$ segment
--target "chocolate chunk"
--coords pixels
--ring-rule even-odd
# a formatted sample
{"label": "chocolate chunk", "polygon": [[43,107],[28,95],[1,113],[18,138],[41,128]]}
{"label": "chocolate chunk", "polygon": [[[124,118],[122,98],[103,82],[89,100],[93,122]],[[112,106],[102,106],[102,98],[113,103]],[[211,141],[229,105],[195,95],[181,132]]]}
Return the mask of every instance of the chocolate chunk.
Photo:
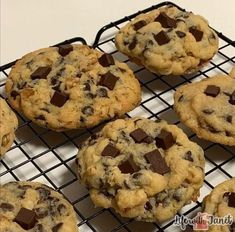
{"label": "chocolate chunk", "polygon": [[148,135],[141,129],[139,128],[135,130],[130,133],[130,135],[134,140],[136,143],[141,143],[144,139],[148,137]]}
{"label": "chocolate chunk", "polygon": [[170,169],[167,165],[165,161],[162,157],[160,153],[157,149],[154,150],[145,154],[144,156],[147,162],[151,164],[150,168],[151,168],[152,171],[160,174],[163,175],[169,172],[170,170]]}
{"label": "chocolate chunk", "polygon": [[58,51],[60,55],[64,57],[64,56],[68,55],[72,50],[73,52],[73,46],[70,44],[63,44],[65,45],[60,45],[58,46],[59,50],[60,51]]}
{"label": "chocolate chunk", "polygon": [[110,156],[114,158],[119,155],[120,151],[114,146],[112,144],[108,144],[104,149],[101,154],[103,156]]}
{"label": "chocolate chunk", "polygon": [[201,41],[203,36],[203,32],[199,30],[194,27],[190,27],[189,30],[189,31],[195,38],[197,42]]}
{"label": "chocolate chunk", "polygon": [[180,31],[176,31],[177,36],[180,38],[182,38],[186,36],[186,34],[184,32]]}
{"label": "chocolate chunk", "polygon": [[202,112],[209,115],[215,112],[213,111],[215,110],[210,109],[204,109]]}
{"label": "chocolate chunk", "polygon": [[34,232],[44,232],[44,230],[42,224],[37,224],[34,229]]}
{"label": "chocolate chunk", "polygon": [[94,113],[94,109],[90,106],[86,106],[82,109],[82,113],[88,116],[90,116]]}
{"label": "chocolate chunk", "polygon": [[146,21],[142,20],[141,20],[137,22],[133,25],[134,30],[136,31],[145,26],[146,25],[147,25]]}
{"label": "chocolate chunk", "polygon": [[220,92],[220,87],[218,87],[214,85],[208,85],[205,91],[204,92],[207,96],[216,97]]}
{"label": "chocolate chunk", "polygon": [[173,137],[171,133],[163,129],[164,130],[161,130],[160,134],[155,138],[157,147],[162,148],[165,150],[171,147],[175,142]]}
{"label": "chocolate chunk", "polygon": [[52,228],[52,232],[59,232],[60,228],[62,227],[63,223],[59,223],[53,227]]}
{"label": "chocolate chunk", "polygon": [[102,75],[98,84],[102,86],[104,86],[111,90],[113,90],[117,81],[119,80],[119,77],[117,77],[110,72],[109,70],[106,74]]}
{"label": "chocolate chunk", "polygon": [[38,115],[40,116],[35,117],[35,120],[45,120],[45,117],[42,115]]}
{"label": "chocolate chunk", "polygon": [[228,194],[228,206],[234,208],[235,208],[235,192],[232,192]]}
{"label": "chocolate chunk", "polygon": [[62,107],[67,101],[69,99],[68,95],[60,92],[59,91],[55,91],[50,101],[50,103],[58,107]]}
{"label": "chocolate chunk", "polygon": [[40,200],[41,201],[45,201],[50,196],[51,192],[51,191],[47,189],[42,187],[39,187],[35,189],[39,192]]}
{"label": "chocolate chunk", "polygon": [[226,118],[226,121],[230,123],[232,123],[232,115],[228,115]]}
{"label": "chocolate chunk", "polygon": [[235,222],[233,222],[232,226],[231,224],[229,229],[230,231],[231,232],[235,232]]}
{"label": "chocolate chunk", "polygon": [[170,43],[170,39],[166,33],[166,31],[165,33],[162,29],[162,31],[155,35],[154,36],[155,41],[160,45],[160,46],[168,43],[169,41]]}
{"label": "chocolate chunk", "polygon": [[145,209],[149,211],[152,210],[152,206],[150,202],[149,201],[147,202],[146,203],[144,207]]}
{"label": "chocolate chunk", "polygon": [[235,90],[230,97],[229,102],[230,104],[235,105]]}
{"label": "chocolate chunk", "polygon": [[6,203],[5,202],[0,204],[0,209],[2,209],[4,211],[13,211],[14,207],[12,204]]}
{"label": "chocolate chunk", "polygon": [[40,67],[35,70],[31,75],[31,79],[33,80],[38,79],[46,79],[47,75],[50,73],[51,69],[51,67],[47,66],[43,67]]}
{"label": "chocolate chunk", "polygon": [[137,44],[137,40],[135,36],[131,42],[130,44],[129,42],[129,47],[128,45],[129,50],[133,50],[136,46]]}
{"label": "chocolate chunk", "polygon": [[59,204],[57,208],[57,210],[61,216],[65,214],[66,212],[66,206],[63,204]]}
{"label": "chocolate chunk", "polygon": [[158,16],[154,21],[159,22],[162,26],[164,28],[172,28],[176,27],[176,21],[172,18],[168,16],[165,12],[161,12]]}
{"label": "chocolate chunk", "polygon": [[178,102],[182,102],[184,99],[184,95],[181,95],[178,100]]}
{"label": "chocolate chunk", "polygon": [[34,210],[36,214],[36,218],[39,219],[45,218],[48,214],[48,210],[45,208],[35,208]]}
{"label": "chocolate chunk", "polygon": [[143,141],[145,143],[149,144],[153,142],[154,140],[155,139],[150,136],[146,137]]}
{"label": "chocolate chunk", "polygon": [[104,67],[109,67],[110,65],[114,65],[115,63],[114,59],[113,59],[112,55],[105,53],[98,59],[98,60],[101,66],[102,65]]}
{"label": "chocolate chunk", "polygon": [[192,162],[194,161],[192,157],[192,155],[191,151],[190,151],[186,152],[186,154],[184,155],[184,159],[189,161]]}
{"label": "chocolate chunk", "polygon": [[15,101],[16,98],[19,94],[17,91],[13,90],[12,92],[11,90],[11,96]]}
{"label": "chocolate chunk", "polygon": [[182,200],[182,196],[181,189],[178,189],[174,192],[173,197],[177,202],[180,202]]}
{"label": "chocolate chunk", "polygon": [[132,174],[140,170],[139,167],[137,167],[133,160],[130,157],[129,159],[125,161],[119,165],[118,166],[118,167],[122,173],[127,174]]}
{"label": "chocolate chunk", "polygon": [[108,93],[106,89],[104,88],[101,88],[97,89],[97,96],[102,97],[108,97]]}
{"label": "chocolate chunk", "polygon": [[34,227],[36,223],[36,215],[34,211],[33,211],[25,208],[21,208],[14,220],[14,221],[20,225],[23,229],[28,230]]}
{"label": "chocolate chunk", "polygon": [[86,82],[85,84],[84,82],[84,86],[83,90],[86,91],[90,91],[91,89],[91,88],[90,84]]}

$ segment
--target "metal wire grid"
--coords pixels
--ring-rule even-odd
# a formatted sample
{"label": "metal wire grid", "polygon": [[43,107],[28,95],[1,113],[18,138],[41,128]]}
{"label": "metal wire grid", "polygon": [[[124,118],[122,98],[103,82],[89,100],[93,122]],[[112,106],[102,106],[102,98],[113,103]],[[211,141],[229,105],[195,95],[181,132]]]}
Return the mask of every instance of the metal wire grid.
{"label": "metal wire grid", "polygon": [[[0,181],[3,183],[14,180],[22,180],[39,181],[49,185],[63,194],[73,205],[77,214],[78,220],[78,226],[80,231],[108,232],[109,231],[131,232],[174,231],[179,231],[181,230],[173,225],[173,219],[162,224],[137,222],[132,219],[126,219],[119,216],[111,209],[94,208],[89,196],[88,192],[79,182],[76,175],[76,166],[74,160],[80,144],[93,133],[101,128],[103,124],[87,130],[80,130],[58,133],[39,127],[16,112],[19,120],[19,126],[16,134],[16,138],[13,145],[0,162]],[[169,2],[164,2],[111,23],[100,29],[92,46],[104,52],[108,52],[121,61],[126,62],[134,71],[141,85],[143,94],[143,99],[141,105],[127,115],[128,117],[141,116],[151,119],[162,118],[181,127],[186,132],[190,139],[196,142],[204,148],[206,159],[206,177],[201,191],[201,195],[197,202],[184,207],[178,214],[192,217],[200,210],[202,198],[206,195],[219,183],[235,175],[235,147],[230,147],[201,140],[194,135],[190,130],[180,123],[172,108],[174,91],[181,85],[203,79],[218,73],[228,73],[235,62],[235,43],[221,33],[218,33],[220,40],[220,48],[218,53],[210,63],[200,71],[193,75],[183,75],[179,77],[168,77],[155,75],[142,67],[139,67],[134,64],[125,56],[117,51],[114,44],[114,36],[123,24],[130,20],[140,13],[144,13],[161,6],[170,4],[175,5]],[[5,98],[4,89],[5,83],[9,69],[15,62],[1,66],[0,87],[0,95]],[[74,42],[78,41],[85,43],[84,39],[80,38],[73,38],[62,43]]]}

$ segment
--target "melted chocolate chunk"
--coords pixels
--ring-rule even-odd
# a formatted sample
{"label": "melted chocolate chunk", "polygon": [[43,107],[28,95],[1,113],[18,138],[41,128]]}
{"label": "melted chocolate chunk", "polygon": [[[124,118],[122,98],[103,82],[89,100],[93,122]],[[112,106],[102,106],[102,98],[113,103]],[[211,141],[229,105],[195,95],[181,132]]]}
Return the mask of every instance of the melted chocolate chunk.
{"label": "melted chocolate chunk", "polygon": [[14,210],[14,206],[12,204],[8,203],[4,203],[6,202],[0,204],[0,210],[7,211],[13,211]]}
{"label": "melted chocolate chunk", "polygon": [[90,91],[91,89],[91,88],[90,84],[86,82],[85,84],[84,82],[84,86],[83,90],[86,91]]}
{"label": "melted chocolate chunk", "polygon": [[235,105],[235,90],[230,97],[229,102],[230,104]]}
{"label": "melted chocolate chunk", "polygon": [[132,174],[140,170],[139,167],[137,167],[133,160],[130,157],[129,159],[118,165],[118,167],[122,173],[127,174]]}
{"label": "melted chocolate chunk", "polygon": [[145,26],[146,25],[147,25],[146,21],[142,20],[141,20],[137,22],[133,25],[134,30],[136,31]]}
{"label": "melted chocolate chunk", "polygon": [[203,32],[199,30],[194,27],[190,27],[189,30],[189,32],[193,35],[197,42],[201,41],[203,36]]}
{"label": "melted chocolate chunk", "polygon": [[97,96],[100,97],[108,97],[108,93],[106,89],[104,88],[101,88],[97,89]]}
{"label": "melted chocolate chunk", "polygon": [[176,27],[176,21],[172,18],[168,16],[165,12],[161,12],[154,21],[157,22],[159,22],[162,26],[164,28],[172,28]]}
{"label": "melted chocolate chunk", "polygon": [[139,128],[135,130],[130,133],[130,135],[136,143],[140,143],[144,141],[144,139],[145,139],[149,136],[141,129]]}
{"label": "melted chocolate chunk", "polygon": [[35,120],[43,120],[44,122],[45,118],[43,115],[38,115],[40,116],[35,117]]}
{"label": "melted chocolate chunk", "polygon": [[111,90],[113,90],[116,84],[116,83],[119,79],[119,77],[117,77],[114,75],[113,75],[109,70],[106,74],[102,75],[98,84],[102,86],[104,86]]}
{"label": "melted chocolate chunk", "polygon": [[36,215],[34,211],[33,211],[25,208],[21,208],[14,220],[14,221],[20,225],[23,229],[28,230],[34,227],[36,223]]}
{"label": "melted chocolate chunk", "polygon": [[48,210],[44,208],[35,208],[34,210],[36,214],[36,218],[39,219],[45,218],[48,214]]}
{"label": "melted chocolate chunk", "polygon": [[152,206],[150,202],[149,201],[147,202],[146,203],[144,207],[145,209],[149,211],[152,210]]}
{"label": "melted chocolate chunk", "polygon": [[120,151],[115,147],[111,144],[108,144],[104,149],[101,154],[103,156],[110,156],[114,158],[119,155]]}
{"label": "melted chocolate chunk", "polygon": [[210,109],[204,109],[202,112],[205,114],[211,115],[210,114],[214,113],[214,110]]}
{"label": "melted chocolate chunk", "polygon": [[154,36],[155,41],[161,46],[162,45],[166,44],[170,42],[170,38],[168,37],[167,33],[162,30],[162,31],[155,35]]}
{"label": "melted chocolate chunk", "polygon": [[50,73],[51,69],[51,67],[47,66],[43,67],[40,67],[35,70],[31,75],[31,79],[33,80],[38,79],[46,79],[47,75]]}
{"label": "melted chocolate chunk", "polygon": [[72,50],[73,52],[73,46],[70,44],[63,44],[65,45],[60,45],[58,46],[59,50],[60,51],[58,51],[60,55],[64,57],[64,56],[68,55]]}
{"label": "melted chocolate chunk", "polygon": [[235,232],[235,223],[234,221],[232,225],[231,224],[229,230],[230,228],[230,232]]}
{"label": "melted chocolate chunk", "polygon": [[13,90],[12,92],[11,90],[11,96],[15,101],[16,98],[19,94],[17,91]]}
{"label": "melted chocolate chunk", "polygon": [[129,42],[129,47],[128,45],[129,50],[133,50],[136,46],[137,44],[137,40],[135,36],[131,42],[130,44]]}
{"label": "melted chocolate chunk", "polygon": [[205,91],[204,92],[207,96],[216,97],[220,92],[220,87],[218,87],[214,85],[208,85]]}
{"label": "melted chocolate chunk", "polygon": [[112,55],[105,53],[98,59],[98,60],[101,66],[102,65],[104,67],[109,67],[110,65],[114,65],[115,63],[114,59],[113,59]]}
{"label": "melted chocolate chunk", "polygon": [[53,227],[52,228],[52,232],[58,232],[62,226],[63,224],[64,223],[59,223]]}
{"label": "melted chocolate chunk", "polygon": [[234,208],[235,208],[235,192],[231,192],[230,194],[229,192],[228,199],[228,206]]}
{"label": "melted chocolate chunk", "polygon": [[157,147],[161,148],[165,150],[171,147],[175,142],[173,137],[171,133],[163,129],[164,130],[161,130],[160,134],[155,138]]}
{"label": "melted chocolate chunk", "polygon": [[180,31],[176,31],[177,36],[180,38],[184,38],[186,35],[184,32]]}
{"label": "melted chocolate chunk", "polygon": [[50,103],[58,107],[62,107],[67,101],[69,99],[68,95],[60,92],[59,91],[55,91],[50,101]]}
{"label": "melted chocolate chunk", "polygon": [[38,188],[35,189],[39,192],[40,200],[40,201],[44,201],[44,200],[48,199],[49,195],[50,197],[51,191],[47,189],[42,187],[38,187]]}
{"label": "melted chocolate chunk", "polygon": [[34,229],[34,232],[44,232],[44,230],[42,224],[37,224]]}
{"label": "melted chocolate chunk", "polygon": [[233,119],[232,115],[228,115],[226,118],[226,120],[228,123],[232,123],[232,119]]}
{"label": "melted chocolate chunk", "polygon": [[59,204],[57,208],[57,210],[61,216],[65,215],[66,211],[66,206],[63,204]]}
{"label": "melted chocolate chunk", "polygon": [[94,113],[94,109],[90,106],[86,106],[82,109],[82,113],[88,116],[90,116]]}
{"label": "melted chocolate chunk", "polygon": [[192,157],[192,155],[191,151],[189,151],[184,155],[184,159],[189,161],[192,162],[194,161]]}
{"label": "melted chocolate chunk", "polygon": [[155,139],[150,136],[147,137],[142,141],[148,144],[152,143],[154,140]]}
{"label": "melted chocolate chunk", "polygon": [[162,157],[160,153],[157,149],[154,150],[145,154],[144,156],[147,162],[151,164],[150,168],[151,168],[152,171],[157,173],[163,175],[169,172],[170,170],[170,169],[167,165],[165,161]]}

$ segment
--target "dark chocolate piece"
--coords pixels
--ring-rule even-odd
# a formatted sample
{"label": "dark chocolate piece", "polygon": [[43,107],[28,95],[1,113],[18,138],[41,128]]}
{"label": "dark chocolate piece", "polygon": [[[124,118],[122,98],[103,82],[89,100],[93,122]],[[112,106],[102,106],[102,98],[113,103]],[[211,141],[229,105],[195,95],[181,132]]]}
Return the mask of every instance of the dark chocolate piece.
{"label": "dark chocolate piece", "polygon": [[108,144],[104,149],[101,154],[103,156],[110,156],[114,158],[119,155],[120,151],[114,146],[112,144]]}
{"label": "dark chocolate piece", "polygon": [[34,229],[34,232],[45,232],[45,230],[43,228],[42,224],[37,224]]}
{"label": "dark chocolate piece", "polygon": [[192,155],[191,151],[189,151],[184,155],[184,159],[189,161],[192,162],[194,161],[192,157]]}
{"label": "dark chocolate piece", "polygon": [[147,202],[146,203],[144,207],[145,209],[149,211],[152,210],[152,206],[149,201]]}
{"label": "dark chocolate piece", "polygon": [[35,117],[35,120],[45,120],[45,117],[42,115],[38,115],[40,116]]}
{"label": "dark chocolate piece", "polygon": [[111,90],[113,90],[117,81],[119,80],[119,77],[117,77],[114,75],[113,75],[109,70],[106,74],[102,75],[98,84],[106,87]]}
{"label": "dark chocolate piece", "polygon": [[108,97],[108,93],[106,89],[104,88],[101,88],[97,89],[97,96],[100,97]]}
{"label": "dark chocolate piece", "polygon": [[149,136],[141,129],[139,128],[135,130],[130,133],[130,136],[133,138],[136,143],[140,143]]}
{"label": "dark chocolate piece", "polygon": [[229,102],[230,104],[235,105],[235,90],[230,97]]}
{"label": "dark chocolate piece", "polygon": [[90,91],[91,89],[91,88],[90,84],[86,82],[85,84],[84,82],[84,86],[83,90],[86,91]]}
{"label": "dark chocolate piece", "polygon": [[232,192],[228,194],[228,206],[234,208],[235,208],[235,192]]}
{"label": "dark chocolate piece", "polygon": [[175,142],[173,137],[171,133],[163,129],[164,130],[161,130],[160,134],[155,138],[157,147],[162,148],[165,150],[171,147]]}
{"label": "dark chocolate piece", "polygon": [[23,229],[28,230],[34,227],[36,223],[36,213],[33,211],[25,208],[21,208],[14,220],[14,221],[20,225]]}
{"label": "dark chocolate piece", "polygon": [[194,27],[190,27],[189,30],[189,32],[193,35],[197,42],[201,41],[203,36],[203,32],[199,30]]}
{"label": "dark chocolate piece", "polygon": [[72,50],[73,52],[73,46],[70,44],[63,44],[65,45],[60,45],[58,46],[59,50],[60,51],[58,51],[60,55],[64,57],[64,56],[68,55]]}
{"label": "dark chocolate piece", "polygon": [[0,204],[0,209],[4,210],[5,211],[13,211],[14,207],[12,204],[3,202],[3,203]]}
{"label": "dark chocolate piece", "polygon": [[132,174],[140,170],[139,167],[137,167],[133,160],[130,157],[129,159],[118,165],[118,167],[122,173],[127,174]]}
{"label": "dark chocolate piece", "polygon": [[67,101],[69,99],[68,95],[58,91],[55,91],[50,101],[50,103],[58,107],[62,107]]}
{"label": "dark chocolate piece", "polygon": [[176,21],[172,18],[168,16],[165,12],[161,12],[158,16],[154,21],[159,22],[162,26],[164,28],[172,28],[176,27]]}
{"label": "dark chocolate piece", "polygon": [[10,92],[12,93],[10,94],[13,99],[15,100],[16,98],[19,94],[17,91],[14,90]]}
{"label": "dark chocolate piece", "polygon": [[213,111],[215,110],[209,109],[204,109],[203,112],[204,113],[209,115],[215,112]]}
{"label": "dark chocolate piece", "polygon": [[90,106],[86,106],[82,109],[82,113],[88,116],[90,116],[94,113],[94,109]]}
{"label": "dark chocolate piece", "polygon": [[204,92],[207,96],[216,97],[220,92],[220,87],[218,87],[214,85],[208,85],[205,91]]}
{"label": "dark chocolate piece", "polygon": [[43,67],[40,67],[35,70],[31,75],[31,79],[33,80],[38,79],[46,79],[47,75],[50,73],[51,69],[51,67],[47,66]]}
{"label": "dark chocolate piece", "polygon": [[228,115],[226,118],[226,121],[230,123],[232,123],[232,115]]}
{"label": "dark chocolate piece", "polygon": [[101,66],[102,65],[104,67],[109,67],[110,65],[114,65],[115,63],[114,59],[113,59],[112,55],[105,53],[98,59],[98,60]]}
{"label": "dark chocolate piece", "polygon": [[180,31],[176,31],[177,36],[180,38],[182,38],[186,36],[186,34],[184,32]]}
{"label": "dark chocolate piece", "polygon": [[34,210],[36,214],[36,218],[39,219],[45,218],[48,214],[48,210],[44,208],[38,208],[34,209]]}
{"label": "dark chocolate piece", "polygon": [[136,47],[137,43],[137,40],[135,36],[131,42],[128,47],[130,49],[128,50],[132,50]]}
{"label": "dark chocolate piece", "polygon": [[162,32],[161,30],[158,34],[154,35],[154,38],[155,40],[160,46],[168,43],[169,41],[170,43],[170,39],[167,34],[167,33],[162,30]]}
{"label": "dark chocolate piece", "polygon": [[147,162],[151,164],[150,168],[151,168],[152,171],[160,174],[163,175],[169,172],[170,170],[170,169],[167,165],[165,161],[162,157],[160,153],[157,149],[154,150],[145,154],[144,156]]}
{"label": "dark chocolate piece", "polygon": [[39,192],[40,200],[41,201],[45,201],[50,196],[51,192],[51,191],[47,189],[42,187],[39,187],[35,189]]}
{"label": "dark chocolate piece", "polygon": [[235,232],[235,222],[233,222],[232,226],[231,224],[229,229],[230,231],[231,232]]}
{"label": "dark chocolate piece", "polygon": [[62,226],[63,225],[62,221],[61,223],[59,223],[52,228],[52,232],[58,232]]}
{"label": "dark chocolate piece", "polygon": [[142,20],[141,20],[137,22],[133,25],[134,30],[136,31],[145,26],[146,25],[147,25],[146,21]]}

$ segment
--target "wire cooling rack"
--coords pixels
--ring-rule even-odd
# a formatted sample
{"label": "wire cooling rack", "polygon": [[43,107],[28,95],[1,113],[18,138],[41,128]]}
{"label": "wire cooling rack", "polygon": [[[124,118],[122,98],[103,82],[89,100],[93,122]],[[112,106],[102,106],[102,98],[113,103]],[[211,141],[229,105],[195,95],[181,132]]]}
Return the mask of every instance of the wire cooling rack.
{"label": "wire cooling rack", "polygon": [[[173,219],[162,224],[137,222],[132,219],[123,218],[118,215],[111,209],[94,208],[86,188],[80,184],[77,178],[76,173],[75,157],[80,144],[93,133],[101,128],[102,124],[88,130],[79,130],[60,133],[56,133],[44,128],[40,128],[20,114],[16,112],[19,120],[19,126],[16,134],[16,138],[12,147],[5,155],[0,162],[0,178],[1,184],[11,181],[26,180],[42,182],[52,187],[62,193],[73,205],[77,214],[79,231],[84,232],[106,232],[113,231],[125,232],[182,231],[173,224]],[[206,158],[206,177],[201,191],[201,195],[197,202],[193,203],[184,207],[178,214],[193,218],[201,208],[201,202],[204,196],[206,195],[219,183],[230,178],[235,175],[235,147],[224,146],[205,141],[198,138],[190,130],[180,123],[172,108],[173,100],[173,94],[178,87],[184,84],[197,81],[219,73],[228,73],[235,63],[235,42],[226,37],[221,33],[217,32],[220,39],[220,45],[219,52],[208,65],[198,72],[192,75],[183,75],[179,77],[173,77],[159,76],[150,72],[145,69],[134,64],[127,57],[116,50],[114,42],[114,36],[122,26],[139,14],[170,4],[182,9],[174,4],[169,2],[165,2],[156,5],[111,23],[105,26],[99,30],[92,46],[104,52],[110,53],[117,59],[126,63],[132,68],[141,84],[143,96],[141,105],[127,115],[130,117],[137,116],[142,116],[151,119],[161,118],[166,120],[170,123],[176,124],[184,130],[191,140],[196,142],[204,149]],[[0,95],[5,98],[4,90],[5,82],[13,62],[0,67]],[[86,43],[84,39],[77,37],[61,43],[68,43],[79,42]]]}

